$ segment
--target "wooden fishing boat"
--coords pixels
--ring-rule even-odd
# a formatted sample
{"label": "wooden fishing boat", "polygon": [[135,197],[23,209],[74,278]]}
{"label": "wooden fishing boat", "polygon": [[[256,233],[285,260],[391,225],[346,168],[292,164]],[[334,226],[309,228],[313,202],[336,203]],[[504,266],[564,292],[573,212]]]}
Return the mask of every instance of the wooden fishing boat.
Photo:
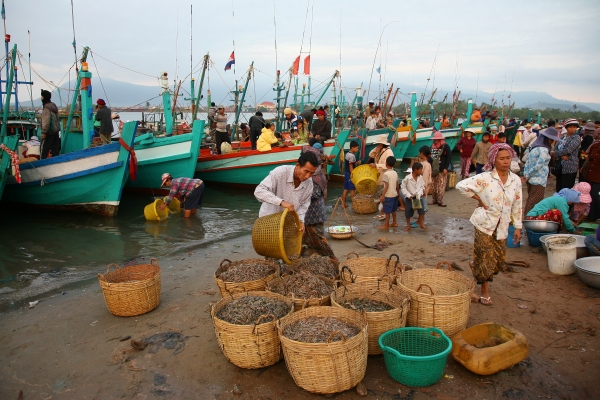
{"label": "wooden fishing boat", "polygon": [[[87,64],[82,62],[71,106],[67,128],[62,135],[62,153],[58,156],[21,164],[21,183],[17,183],[15,177],[8,177],[4,193],[3,200],[26,205],[82,211],[114,217],[117,213],[123,187],[129,175],[130,156],[133,152],[133,144],[138,122],[129,122],[124,125],[119,142],[92,147],[93,126],[92,113],[84,113],[81,117],[81,130],[76,131],[70,128],[78,101],[82,110],[91,110],[93,105],[91,79],[92,75],[87,70]],[[86,47],[82,61],[89,50]]]}
{"label": "wooden fishing boat", "polygon": [[[227,154],[211,154],[210,149],[202,149],[196,167],[196,175],[203,180],[209,182],[231,184],[242,186],[256,186],[268,175],[271,170],[281,165],[294,165],[301,154],[302,145],[283,147],[274,147],[271,151],[263,152],[256,150],[246,149],[238,143],[233,143],[233,147],[238,147],[234,152]],[[342,147],[340,144],[346,141],[349,130],[343,130],[333,139],[326,141],[323,147],[324,154],[331,158],[335,166],[341,154]],[[331,170],[332,165],[328,165],[328,171]]]}
{"label": "wooden fishing boat", "polygon": [[191,133],[165,137],[156,137],[154,133],[148,133],[135,137],[134,146],[137,158],[138,172],[135,180],[129,179],[126,184],[125,190],[149,192],[156,194],[168,194],[168,189],[161,188],[161,175],[168,171],[174,178],[185,177],[192,177],[196,169],[196,165],[200,150],[201,141],[204,134],[204,127],[205,121],[199,119],[194,125]]}

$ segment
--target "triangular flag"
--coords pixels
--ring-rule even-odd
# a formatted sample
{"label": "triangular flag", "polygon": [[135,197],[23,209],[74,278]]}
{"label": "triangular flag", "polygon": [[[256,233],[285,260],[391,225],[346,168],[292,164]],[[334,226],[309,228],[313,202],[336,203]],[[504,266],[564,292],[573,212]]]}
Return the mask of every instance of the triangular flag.
{"label": "triangular flag", "polygon": [[226,71],[230,70],[233,64],[235,64],[235,59],[234,52],[232,52],[226,65],[224,70]]}
{"label": "triangular flag", "polygon": [[308,55],[304,60],[304,75],[310,75],[310,55]]}
{"label": "triangular flag", "polygon": [[293,68],[292,75],[298,75],[300,59],[300,56],[298,56],[295,60],[293,64]]}
{"label": "triangular flag", "polygon": [[379,74],[381,73],[381,67],[378,67],[376,71],[377,71],[378,75]]}

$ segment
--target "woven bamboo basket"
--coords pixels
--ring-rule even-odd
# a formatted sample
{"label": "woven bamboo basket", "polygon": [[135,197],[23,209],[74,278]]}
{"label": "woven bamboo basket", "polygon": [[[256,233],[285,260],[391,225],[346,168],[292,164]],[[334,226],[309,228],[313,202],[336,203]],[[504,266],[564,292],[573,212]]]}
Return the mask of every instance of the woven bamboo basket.
{"label": "woven bamboo basket", "polygon": [[[242,291],[261,291],[265,290],[267,283],[275,279],[280,276],[280,267],[276,262],[262,259],[247,259],[233,262],[225,258],[220,264],[218,269],[213,273],[222,298],[229,294]],[[218,278],[219,275],[233,266],[250,262],[260,264],[271,265],[275,268],[274,272],[258,280],[242,282],[227,282]]]}
{"label": "woven bamboo basket", "polygon": [[[107,265],[106,274],[98,274],[98,279],[103,292],[106,304],[108,309],[113,315],[120,316],[135,316],[144,314],[154,309],[159,305],[161,289],[161,276],[160,269],[157,259],[150,259],[150,264],[142,264],[125,267],[122,268],[115,264]],[[116,268],[111,272],[110,267]]]}
{"label": "woven bamboo basket", "polygon": [[367,299],[379,301],[387,304],[393,307],[392,310],[377,312],[366,312],[366,316],[368,324],[368,355],[382,354],[382,350],[379,346],[378,341],[379,337],[384,333],[392,329],[406,326],[407,317],[410,306],[410,296],[393,284],[391,279],[386,279],[382,280],[372,280],[346,285],[342,285],[331,294],[331,304],[336,307],[343,307],[341,304],[348,300],[357,299]]}
{"label": "woven bamboo basket", "polygon": [[369,165],[362,165],[353,169],[351,176],[351,182],[355,185],[357,193],[371,195],[377,190],[379,176],[380,174],[378,170],[374,168]]}
{"label": "woven bamboo basket", "polygon": [[[341,197],[339,197],[334,207],[331,215],[328,221],[327,228],[327,232],[332,238],[340,240],[349,239],[354,236],[357,230],[357,227],[353,225],[351,220],[345,208],[342,208],[345,218],[347,225],[337,226],[331,227],[331,221],[333,221],[336,214],[337,208],[340,203],[341,205]],[[338,228],[343,228],[344,232],[338,231]]]}
{"label": "woven bamboo basket", "polygon": [[360,195],[356,195],[352,200],[352,207],[355,212],[359,214],[371,214],[377,212],[378,208],[378,204],[372,196]]}
{"label": "woven bamboo basket", "polygon": [[[418,269],[402,272],[397,279],[398,286],[409,294],[411,298],[411,307],[408,315],[407,326],[434,327],[441,329],[447,336],[451,337],[466,328],[470,312],[471,300],[475,281],[453,271],[450,265],[447,261],[439,262],[436,269]],[[440,269],[446,265],[448,270]]]}
{"label": "woven bamboo basket", "polygon": [[[350,252],[347,256],[345,261],[341,262],[339,266],[341,279],[343,283],[354,283],[369,280],[376,280],[386,276],[395,276],[397,267],[402,264],[399,261],[399,256],[395,254],[391,254],[388,259],[376,257],[360,257],[356,252]],[[354,255],[357,257],[351,258],[350,255]],[[396,260],[391,260],[394,256]]]}
{"label": "woven bamboo basket", "polygon": [[[331,303],[330,298],[330,294],[324,296],[314,297],[310,297],[306,299],[296,297],[292,294],[291,296],[286,296],[293,301],[295,311],[301,310],[305,308],[319,306],[329,306]],[[266,291],[280,294],[274,291],[278,286],[282,284],[285,277],[283,276],[273,280],[268,283],[266,287]],[[331,287],[331,292],[335,291],[334,290],[334,282],[322,276],[312,274],[326,283]]]}
{"label": "woven bamboo basket", "polygon": [[[363,380],[366,370],[368,354],[368,344],[367,321],[366,317],[363,313],[336,307],[312,307],[294,313],[285,317],[278,321],[277,326],[288,371],[298,386],[310,392],[322,394],[338,393],[350,389]],[[295,341],[287,338],[282,334],[284,328],[297,321],[311,316],[320,317],[333,317],[354,325],[360,329],[359,333],[353,337],[336,342],[320,343],[307,343]]]}
{"label": "woven bamboo basket", "polygon": [[302,240],[302,234],[299,230],[302,225],[296,212],[286,209],[282,212],[265,216],[257,219],[254,224],[252,230],[252,244],[257,254],[278,259],[282,259],[286,264],[291,264],[293,259],[297,258],[301,252]]}
{"label": "woven bamboo basket", "polygon": [[240,368],[253,369],[270,366],[278,362],[282,357],[280,342],[276,326],[277,321],[271,316],[271,322],[268,315],[261,316],[255,325],[238,325],[229,323],[218,318],[217,315],[224,306],[236,299],[247,295],[266,297],[285,302],[289,307],[289,316],[293,311],[293,305],[291,299],[275,293],[260,291],[236,293],[221,300],[212,306],[211,315],[219,345],[226,358],[232,363]]}

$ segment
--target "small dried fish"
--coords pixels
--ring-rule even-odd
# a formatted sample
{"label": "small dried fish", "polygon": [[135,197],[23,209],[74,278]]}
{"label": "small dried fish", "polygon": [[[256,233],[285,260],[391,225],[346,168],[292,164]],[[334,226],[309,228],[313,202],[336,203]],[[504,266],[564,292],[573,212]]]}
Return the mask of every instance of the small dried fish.
{"label": "small dried fish", "polygon": [[302,272],[284,276],[280,279],[269,282],[268,286],[270,291],[287,296],[293,296],[299,299],[315,298],[324,297],[330,294],[334,289],[315,275],[308,272]]}
{"label": "small dried fish", "polygon": [[[290,306],[280,300],[259,296],[243,296],[225,305],[217,314],[217,318],[232,324],[239,325],[251,325],[256,323],[261,316],[266,315],[274,315],[276,319],[283,318],[290,310]],[[271,322],[274,319],[271,317],[261,319],[261,323]]]}
{"label": "small dried fish", "polygon": [[[333,317],[309,317],[297,321],[287,326],[283,330],[283,335],[291,340],[308,343],[326,343],[333,332],[341,332],[347,340],[348,339],[358,334],[361,330],[356,326]],[[331,337],[330,342],[336,342],[344,340],[338,333]]]}
{"label": "small dried fish", "polygon": [[324,276],[331,279],[335,279],[338,274],[338,270],[332,260],[328,257],[324,257],[316,255],[311,256],[306,258],[302,258],[292,265],[300,271],[307,271],[316,275]]}
{"label": "small dried fish", "polygon": [[[276,268],[274,264],[258,260],[247,260],[234,263],[230,266],[226,265],[218,270],[217,271],[217,277],[225,282],[233,282],[237,283],[257,280],[265,277],[275,272]],[[224,271],[220,271],[223,267]]]}
{"label": "small dried fish", "polygon": [[370,312],[379,312],[392,310],[394,307],[386,303],[379,301],[370,299],[362,298],[364,299],[356,298],[347,300],[339,304],[345,308],[354,310]]}

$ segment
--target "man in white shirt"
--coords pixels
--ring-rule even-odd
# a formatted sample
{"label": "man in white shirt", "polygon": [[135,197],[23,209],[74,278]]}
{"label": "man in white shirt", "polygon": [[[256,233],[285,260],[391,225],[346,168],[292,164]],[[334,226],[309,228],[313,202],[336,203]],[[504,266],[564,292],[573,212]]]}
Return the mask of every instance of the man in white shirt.
{"label": "man in white shirt", "polygon": [[423,197],[425,189],[424,181],[422,176],[423,172],[423,165],[419,162],[415,162],[410,170],[410,173],[405,176],[401,183],[401,193],[405,203],[405,215],[407,222],[407,226],[404,231],[407,231],[411,229],[411,219],[414,215],[414,212],[412,200],[417,199],[416,205],[417,204],[421,206],[417,208],[418,216],[417,224],[423,229],[426,230],[427,228],[424,224],[424,216],[425,212],[422,207],[422,203],[421,198]]}
{"label": "man in white shirt", "polygon": [[300,232],[304,232],[304,218],[309,207],[313,190],[313,182],[311,177],[315,172],[320,163],[314,153],[310,152],[306,152],[301,154],[295,166],[280,166],[271,171],[267,177],[256,187],[254,194],[257,199],[262,203],[259,213],[259,217],[274,214],[283,211],[284,207],[291,211],[296,211],[301,222]]}

